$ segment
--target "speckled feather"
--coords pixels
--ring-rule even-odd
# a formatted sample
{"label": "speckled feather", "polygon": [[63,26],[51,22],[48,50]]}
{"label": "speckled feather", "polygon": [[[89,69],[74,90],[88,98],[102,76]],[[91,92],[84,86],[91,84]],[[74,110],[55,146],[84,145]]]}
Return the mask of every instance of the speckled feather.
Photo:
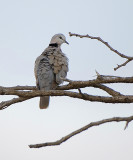
{"label": "speckled feather", "polygon": [[[48,46],[40,56],[36,59],[35,64],[35,68],[34,68],[36,80],[36,85],[38,89],[47,91],[48,90],[55,89],[59,84],[63,83],[63,80],[61,78],[61,77],[65,78],[67,74],[68,70],[68,59],[62,51],[61,52],[60,46]],[[40,98],[40,107],[41,109],[46,108],[48,107],[49,101],[49,97],[47,96],[42,97],[43,101],[42,103]]]}

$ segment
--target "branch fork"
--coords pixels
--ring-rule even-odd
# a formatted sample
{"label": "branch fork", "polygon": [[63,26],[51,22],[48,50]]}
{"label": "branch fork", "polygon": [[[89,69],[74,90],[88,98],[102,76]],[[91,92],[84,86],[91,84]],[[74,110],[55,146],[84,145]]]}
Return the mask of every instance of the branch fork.
{"label": "branch fork", "polygon": [[70,36],[75,36],[81,38],[88,38],[97,40],[101,42],[102,43],[112,51],[121,57],[127,59],[125,62],[120,65],[116,65],[118,66],[114,68],[114,72],[115,71],[120,68],[126,65],[128,65],[126,64],[133,60],[133,57],[127,56],[121,53],[115,49],[110,46],[108,42],[104,41],[102,38],[98,37],[91,36],[87,34],[88,35],[81,35],[69,32],[69,36],[72,37]]}

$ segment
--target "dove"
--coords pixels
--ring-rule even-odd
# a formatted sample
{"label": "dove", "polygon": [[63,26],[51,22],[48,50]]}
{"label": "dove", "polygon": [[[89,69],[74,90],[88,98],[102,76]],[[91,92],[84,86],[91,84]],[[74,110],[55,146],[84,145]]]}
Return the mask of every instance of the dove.
{"label": "dove", "polygon": [[[68,70],[68,59],[61,49],[61,45],[64,43],[69,44],[66,40],[66,37],[62,34],[55,34],[52,38],[49,45],[36,60],[35,63],[34,71],[36,80],[36,86],[38,90],[45,91],[53,90],[57,88],[57,86],[63,83],[63,78],[66,78]],[[41,96],[40,99],[40,103],[39,105],[40,109],[46,109],[49,105],[50,97],[48,96]]]}

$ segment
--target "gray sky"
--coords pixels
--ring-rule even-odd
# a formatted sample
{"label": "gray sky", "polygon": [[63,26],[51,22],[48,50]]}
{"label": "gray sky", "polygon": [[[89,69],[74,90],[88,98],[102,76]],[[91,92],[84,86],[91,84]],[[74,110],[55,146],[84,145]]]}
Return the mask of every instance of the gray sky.
{"label": "gray sky", "polygon": [[[69,59],[69,69],[68,78],[74,80],[85,80],[94,79],[96,74],[95,70],[102,74],[124,76],[132,76],[133,62],[115,72],[113,69],[117,64],[121,64],[125,60],[120,57],[111,51],[105,46],[95,40],[85,39],[81,39],[74,37],[69,37],[68,32],[74,32],[80,34],[88,34],[94,36],[99,36],[106,41],[113,47],[119,51],[127,55],[132,56],[133,44],[133,22],[132,18],[133,12],[133,0],[85,0],[69,0],[65,1],[61,0],[52,1],[44,0],[25,0],[21,1],[15,0],[0,0],[0,7],[0,72],[1,76],[0,81],[0,86],[31,85],[35,85],[35,81],[33,69],[35,60],[48,45],[52,36],[57,33],[63,33],[66,37],[70,45],[63,45],[62,49]],[[91,122],[116,116],[130,116],[133,112],[132,104],[107,104],[90,102],[64,97],[52,97],[48,110],[39,110],[38,104],[40,98],[35,98],[31,100],[13,105],[7,109],[0,112],[0,160],[7,160],[11,159],[16,160],[45,160],[43,159],[51,160],[55,159],[62,160],[74,159],[79,160],[98,160],[133,160],[133,154],[132,148],[133,144],[132,138],[133,132],[133,123],[130,123],[128,129],[123,131],[125,123],[111,123],[102,125],[98,127],[92,128],[72,138],[68,141],[59,146],[36,149],[29,149],[27,145],[57,140],[71,132]],[[126,94],[133,94],[133,89],[132,85],[112,85],[112,87]],[[90,88],[83,91],[94,94],[107,95],[104,92]],[[1,101],[12,98],[12,96],[4,96],[0,98]]]}

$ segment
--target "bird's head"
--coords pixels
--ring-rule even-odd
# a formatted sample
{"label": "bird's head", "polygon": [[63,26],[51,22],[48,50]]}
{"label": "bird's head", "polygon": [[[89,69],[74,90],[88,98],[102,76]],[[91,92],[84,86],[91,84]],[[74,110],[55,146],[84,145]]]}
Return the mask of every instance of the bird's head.
{"label": "bird's head", "polygon": [[55,34],[52,38],[50,42],[50,44],[56,44],[60,46],[60,45],[64,43],[69,44],[66,40],[66,37],[62,34]]}

